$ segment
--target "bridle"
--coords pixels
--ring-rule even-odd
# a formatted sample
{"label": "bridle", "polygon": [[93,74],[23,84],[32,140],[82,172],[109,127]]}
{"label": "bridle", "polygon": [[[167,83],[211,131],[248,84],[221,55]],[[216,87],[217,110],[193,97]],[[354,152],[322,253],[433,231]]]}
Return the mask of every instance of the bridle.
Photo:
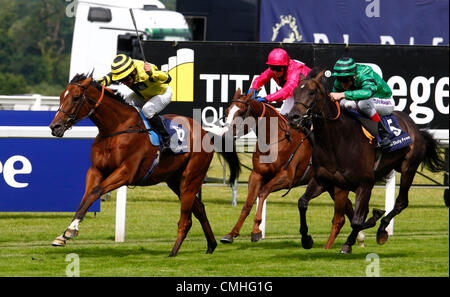
{"label": "bridle", "polygon": [[322,104],[322,105],[319,112],[314,112],[314,110],[319,101],[317,98],[314,98],[313,102],[309,105],[299,101],[300,100],[295,100],[295,104],[298,104],[304,107],[306,110],[305,114],[302,117],[301,123],[303,123],[303,121],[310,121],[314,118],[318,118],[323,119],[329,121],[333,121],[338,119],[340,115],[340,106],[338,102],[336,100],[335,102],[337,110],[337,114],[336,116],[332,118],[328,118],[325,114],[323,109],[325,105],[326,104]]}
{"label": "bridle", "polygon": [[[277,113],[279,114],[279,118],[284,122],[287,128],[288,129],[285,129],[280,126],[281,130],[285,132],[285,136],[282,140],[283,140],[284,139],[290,140],[290,127],[287,120],[281,115],[279,113],[272,105],[264,103],[262,103],[263,105],[263,110],[261,114],[258,119],[258,120],[263,118],[265,116],[267,108],[269,108],[273,110]],[[243,118],[247,118],[250,114],[251,111],[250,100],[246,100],[234,99],[231,102],[239,103],[243,104],[247,106],[247,110]],[[277,142],[280,142],[281,140],[278,140]],[[241,125],[243,124],[245,123],[241,123]],[[228,126],[230,125],[225,125]]]}
{"label": "bridle", "polygon": [[[83,89],[83,92],[75,111],[71,114],[66,111],[59,106],[58,112],[62,112],[69,118],[64,125],[66,129],[70,128],[80,121],[91,116],[96,110],[102,102],[104,97],[105,87],[102,83],[102,89],[100,98],[97,101],[87,95],[87,91],[90,85],[84,86],[78,83],[69,83],[69,85],[74,85],[79,87]],[[85,102],[87,102],[91,108],[86,116],[83,117],[78,119],[78,115],[81,109]]]}

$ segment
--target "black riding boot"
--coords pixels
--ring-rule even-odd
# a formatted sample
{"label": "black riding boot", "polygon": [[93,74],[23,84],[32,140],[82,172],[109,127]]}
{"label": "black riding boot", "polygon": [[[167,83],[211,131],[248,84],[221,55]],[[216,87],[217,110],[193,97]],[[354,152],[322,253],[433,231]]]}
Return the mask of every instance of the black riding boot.
{"label": "black riding boot", "polygon": [[378,134],[380,138],[379,147],[384,148],[382,149],[388,148],[393,144],[389,138],[389,133],[384,126],[381,121],[378,124]]}
{"label": "black riding boot", "polygon": [[166,129],[160,116],[156,115],[149,119],[148,120],[152,128],[154,128],[159,135],[161,135],[162,141],[161,152],[170,151],[170,135]]}

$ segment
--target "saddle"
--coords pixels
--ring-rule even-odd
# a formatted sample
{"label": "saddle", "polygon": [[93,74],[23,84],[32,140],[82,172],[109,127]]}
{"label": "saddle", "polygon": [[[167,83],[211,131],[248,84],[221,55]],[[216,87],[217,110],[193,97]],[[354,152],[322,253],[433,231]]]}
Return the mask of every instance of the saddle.
{"label": "saddle", "polygon": [[[171,137],[171,143],[170,148],[173,154],[182,154],[188,152],[188,132],[186,128],[182,127],[182,125],[175,122],[163,116],[160,116],[162,121],[165,126]],[[160,147],[151,165],[142,179],[138,183],[138,185],[144,185],[144,183],[153,173],[156,169],[159,164],[160,160],[162,141],[162,136],[152,129],[147,119],[139,108],[135,107],[143,121],[148,132],[150,143],[155,146]],[[176,133],[177,141],[175,145],[173,140]]]}
{"label": "saddle", "polygon": [[[167,118],[163,116],[160,116],[164,125],[169,133],[171,138],[171,144],[170,148],[173,154],[180,154],[188,152],[188,133],[187,129],[180,124]],[[141,109],[135,107],[138,111],[148,131],[149,139],[152,145],[160,147],[162,146],[162,137],[157,132],[153,130],[148,121],[144,115]],[[175,137],[176,136],[177,141],[174,141]]]}
{"label": "saddle", "polygon": [[[386,116],[381,117],[382,124],[385,126],[389,133],[389,138],[393,144],[390,147],[383,149],[383,152],[392,152],[405,147],[411,144],[412,142],[410,135],[405,131],[402,130],[395,115],[391,114]],[[345,111],[347,114],[357,119],[361,123],[363,132],[371,143],[374,138],[378,143],[380,140],[378,133],[378,124],[359,112],[352,110],[348,110],[350,111]]]}

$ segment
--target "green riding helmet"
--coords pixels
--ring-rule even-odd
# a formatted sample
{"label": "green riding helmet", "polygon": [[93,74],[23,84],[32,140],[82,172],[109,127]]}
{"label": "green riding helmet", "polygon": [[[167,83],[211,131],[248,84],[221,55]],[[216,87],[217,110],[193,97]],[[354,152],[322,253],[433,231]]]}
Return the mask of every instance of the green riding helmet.
{"label": "green riding helmet", "polygon": [[341,77],[352,76],[356,74],[356,64],[352,58],[346,57],[342,57],[344,58],[339,59],[334,66],[333,71],[334,71],[332,75],[336,77]]}

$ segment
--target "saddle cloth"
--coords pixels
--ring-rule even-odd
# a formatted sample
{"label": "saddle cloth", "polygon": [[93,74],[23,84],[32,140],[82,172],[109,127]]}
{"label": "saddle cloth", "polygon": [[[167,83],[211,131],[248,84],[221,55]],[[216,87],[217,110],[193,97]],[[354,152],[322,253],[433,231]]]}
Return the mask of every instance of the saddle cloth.
{"label": "saddle cloth", "polygon": [[[395,115],[391,114],[380,118],[389,133],[389,138],[393,144],[391,146],[383,149],[384,152],[392,152],[405,147],[411,144],[412,142],[410,135],[405,131],[402,130]],[[347,111],[350,115],[355,117],[361,122],[363,130],[365,129],[374,136],[367,138],[371,139],[375,138],[378,143],[381,140],[377,132],[377,128],[378,124],[360,113],[351,109],[350,111]],[[365,132],[365,133],[367,137],[367,133]]]}
{"label": "saddle cloth", "polygon": [[[171,143],[170,148],[174,154],[180,154],[188,152],[188,147],[189,133],[187,129],[180,124],[167,118],[160,116],[166,128],[170,135],[171,139]],[[148,134],[151,144],[155,146],[161,147],[162,143],[162,139],[160,135],[155,131],[149,129],[152,129],[148,121],[144,115],[141,109],[135,107],[138,111],[144,123],[147,130],[149,130]]]}

